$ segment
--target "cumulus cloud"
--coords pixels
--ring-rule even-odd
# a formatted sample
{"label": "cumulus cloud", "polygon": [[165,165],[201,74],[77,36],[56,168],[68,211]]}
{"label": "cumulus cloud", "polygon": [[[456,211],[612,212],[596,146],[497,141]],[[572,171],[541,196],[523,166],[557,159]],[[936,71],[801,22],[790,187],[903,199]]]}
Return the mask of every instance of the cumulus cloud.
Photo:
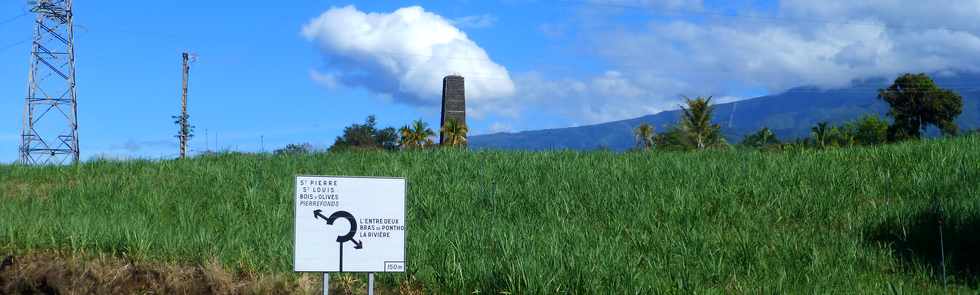
{"label": "cumulus cloud", "polygon": [[577,122],[591,123],[630,118],[675,108],[682,102],[681,96],[713,95],[719,103],[739,100],[748,88],[753,94],[761,88],[775,93],[797,86],[816,86],[826,88],[846,87],[855,80],[871,78],[890,78],[905,72],[980,71],[980,21],[980,1],[941,0],[934,2],[917,2],[880,0],[866,1],[832,0],[824,1],[782,0],[775,11],[763,13],[750,7],[737,8],[735,13],[699,15],[697,11],[713,11],[716,7],[705,7],[702,1],[593,0],[593,4],[689,10],[693,15],[655,18],[640,26],[624,26],[615,14],[585,12],[577,30],[591,48],[607,65],[607,70],[591,77],[568,79],[548,79],[545,73],[532,73],[517,76],[518,93],[532,104],[559,107],[549,109]]}
{"label": "cumulus cloud", "polygon": [[310,70],[310,77],[312,80],[329,89],[336,89],[342,85],[335,73],[326,73],[314,70]]}
{"label": "cumulus cloud", "polygon": [[893,0],[865,0],[861,1],[839,0],[813,1],[809,0],[781,0],[780,5],[780,12],[783,16],[807,20],[858,23],[865,21],[881,22],[894,27],[918,30],[926,28],[941,28],[961,30],[975,30],[980,29],[980,22],[976,21],[980,13],[980,1],[970,0],[897,1]]}
{"label": "cumulus cloud", "polygon": [[311,75],[314,80],[331,87],[344,86],[365,88],[378,93],[391,96],[394,101],[422,106],[438,106],[441,97],[442,77],[451,74],[460,74],[466,78],[467,107],[476,117],[486,112],[509,113],[514,104],[508,101],[515,91],[515,86],[507,69],[491,60],[486,51],[468,37],[449,20],[416,6],[402,8],[390,13],[375,13],[363,12],[352,6],[331,8],[309,22],[302,28],[302,35],[308,40],[317,44],[325,58],[327,70],[317,71]]}
{"label": "cumulus cloud", "polygon": [[[780,3],[778,12],[768,18],[721,17],[690,20],[684,18],[656,19],[639,28],[622,28],[588,32],[587,37],[595,52],[611,65],[616,74],[605,73],[579,82],[593,95],[609,95],[602,99],[586,100],[590,110],[581,114],[588,118],[627,118],[639,106],[646,109],[675,108],[680,94],[695,95],[729,94],[735,89],[763,87],[775,93],[795,86],[812,85],[827,88],[846,87],[854,80],[877,77],[890,78],[904,72],[980,71],[980,21],[980,1],[948,1],[900,4],[896,1],[821,1],[785,0]],[[582,94],[569,94],[568,99],[581,100]]]}
{"label": "cumulus cloud", "polygon": [[519,93],[527,105],[539,106],[545,110],[570,119],[582,124],[598,123],[650,114],[677,107],[675,99],[663,99],[667,98],[680,98],[681,90],[687,88],[682,82],[663,77],[650,75],[628,76],[618,71],[608,71],[600,75],[585,79],[549,79],[543,74],[534,72],[522,74],[516,78]]}

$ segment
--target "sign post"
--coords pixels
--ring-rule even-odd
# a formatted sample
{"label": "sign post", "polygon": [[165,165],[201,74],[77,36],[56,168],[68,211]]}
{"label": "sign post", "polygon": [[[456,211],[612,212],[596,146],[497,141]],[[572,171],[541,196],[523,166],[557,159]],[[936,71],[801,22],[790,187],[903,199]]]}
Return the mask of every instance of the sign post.
{"label": "sign post", "polygon": [[294,272],[324,272],[324,294],[328,294],[329,272],[350,272],[369,273],[369,294],[373,294],[373,273],[378,272],[402,272],[406,271],[405,258],[406,224],[405,220],[407,181],[403,178],[326,176],[297,176],[295,180],[294,222]]}

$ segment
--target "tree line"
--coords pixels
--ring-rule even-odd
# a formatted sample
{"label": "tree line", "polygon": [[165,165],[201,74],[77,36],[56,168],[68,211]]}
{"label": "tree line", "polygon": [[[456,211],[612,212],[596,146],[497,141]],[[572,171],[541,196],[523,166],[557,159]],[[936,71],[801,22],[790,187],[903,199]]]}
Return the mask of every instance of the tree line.
{"label": "tree line", "polygon": [[[420,119],[398,129],[392,127],[378,128],[375,115],[369,115],[363,123],[356,123],[344,128],[342,134],[336,138],[333,144],[328,150],[329,152],[379,150],[388,151],[425,149],[439,147],[466,147],[468,129],[465,124],[453,119],[448,120],[440,129],[443,140],[442,144],[436,144],[434,140],[436,134],[434,130],[429,127],[427,123]],[[313,151],[312,145],[305,143],[299,144],[290,144],[283,148],[275,150],[273,154],[303,154]]]}
{"label": "tree line", "polygon": [[[919,74],[905,74],[899,77],[888,87],[878,91],[878,98],[889,104],[888,120],[870,114],[853,121],[834,126],[827,122],[820,122],[813,126],[809,137],[787,142],[780,141],[772,130],[766,127],[744,137],[741,142],[743,146],[765,149],[783,149],[796,147],[815,148],[847,147],[861,145],[877,145],[921,138],[929,126],[936,126],[944,136],[956,136],[960,130],[954,121],[962,112],[963,104],[962,97],[954,91],[938,87],[927,74]],[[680,122],[661,133],[657,133],[654,126],[646,123],[637,126],[633,131],[636,141],[636,150],[696,150],[729,147],[721,132],[721,126],[711,123],[712,114],[714,107],[711,103],[711,97],[699,97],[692,99],[685,96],[685,105],[681,106],[682,114]]]}
{"label": "tree line", "polygon": [[[937,127],[943,135],[952,136],[959,134],[959,128],[953,120],[962,113],[963,104],[962,97],[954,91],[938,87],[928,75],[919,73],[901,75],[887,88],[879,89],[877,98],[889,104],[888,119],[872,114],[838,125],[832,125],[828,122],[820,122],[811,128],[810,137],[784,141],[780,140],[772,129],[765,127],[743,137],[739,144],[746,147],[773,150],[800,148],[827,148],[885,144],[921,138],[926,129],[931,126]],[[427,149],[438,147],[467,147],[467,125],[450,119],[438,130],[443,139],[442,144],[435,144],[436,132],[420,119],[399,128],[389,127],[381,128],[377,126],[376,117],[372,114],[362,123],[356,123],[344,128],[342,135],[338,136],[328,151],[382,150],[387,151]],[[636,150],[700,150],[732,147],[722,135],[721,126],[712,122],[714,108],[711,97],[684,98],[686,103],[681,106],[682,116],[678,123],[659,133],[654,126],[644,123],[632,130],[636,141]],[[313,146],[307,143],[300,143],[275,150],[274,154],[296,154],[312,152]]]}

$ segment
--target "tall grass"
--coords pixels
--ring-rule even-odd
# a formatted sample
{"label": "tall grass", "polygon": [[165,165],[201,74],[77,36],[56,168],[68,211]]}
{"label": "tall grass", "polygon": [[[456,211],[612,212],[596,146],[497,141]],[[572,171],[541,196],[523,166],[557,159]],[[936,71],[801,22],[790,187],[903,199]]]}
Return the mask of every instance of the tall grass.
{"label": "tall grass", "polygon": [[[950,223],[960,227],[978,227],[970,221],[980,219],[980,136],[878,147],[771,153],[752,151],[718,151],[670,153],[435,151],[321,154],[287,157],[267,155],[222,154],[183,161],[94,161],[71,167],[0,166],[0,250],[19,252],[48,249],[94,252],[163,262],[204,263],[215,257],[228,268],[243,272],[291,272],[293,175],[365,175],[406,177],[409,181],[408,220],[408,274],[431,290],[444,292],[584,293],[707,292],[797,293],[803,291],[834,293],[937,292],[943,287],[929,259],[905,260],[894,245],[910,237],[900,235],[937,199],[942,200]],[[977,289],[976,276],[968,270],[953,273],[951,288]],[[382,284],[394,286],[407,275],[379,275]]]}

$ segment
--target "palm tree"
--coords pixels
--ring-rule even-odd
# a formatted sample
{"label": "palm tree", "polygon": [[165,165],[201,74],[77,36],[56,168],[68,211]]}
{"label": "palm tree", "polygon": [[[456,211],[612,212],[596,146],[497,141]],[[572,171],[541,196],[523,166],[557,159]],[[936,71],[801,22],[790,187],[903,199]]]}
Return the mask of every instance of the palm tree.
{"label": "palm tree", "polygon": [[433,145],[432,137],[435,136],[435,132],[432,129],[428,128],[428,125],[420,119],[413,122],[414,133],[416,134],[416,138],[419,143],[420,147],[428,147]]}
{"label": "palm tree", "polygon": [[772,130],[767,127],[764,127],[761,131],[761,139],[762,145],[766,145],[775,140],[775,135],[772,131]]}
{"label": "palm tree", "polygon": [[433,130],[429,128],[425,122],[420,119],[419,120],[415,120],[411,126],[404,126],[400,129],[401,137],[401,141],[400,143],[403,149],[420,148],[431,146],[433,142],[430,137],[435,135]]}
{"label": "palm tree", "polygon": [[817,125],[811,128],[811,133],[814,139],[816,145],[821,148],[824,148],[830,132],[830,130],[828,122],[819,122]]}
{"label": "palm tree", "polygon": [[442,144],[448,146],[462,146],[466,145],[467,141],[467,135],[468,129],[466,125],[461,123],[455,119],[450,119],[445,122],[441,129],[441,133],[443,138]]}
{"label": "palm tree", "polygon": [[763,128],[753,134],[747,135],[743,138],[742,143],[744,145],[757,148],[761,148],[780,143],[778,139],[772,130],[767,127],[763,127]]}
{"label": "palm tree", "polygon": [[634,134],[636,138],[637,142],[637,146],[649,151],[654,145],[655,127],[647,123],[641,123],[638,127],[634,129]]}
{"label": "palm tree", "polygon": [[839,135],[842,142],[842,145],[848,147],[852,147],[857,144],[857,138],[856,134],[849,129],[847,128],[841,128],[840,131]]}
{"label": "palm tree", "polygon": [[711,96],[707,97],[699,97],[692,99],[685,97],[687,107],[681,106],[683,113],[681,128],[687,136],[695,145],[697,149],[703,149],[721,143],[720,132],[720,126],[716,124],[711,124],[711,119],[713,108],[710,104]]}
{"label": "palm tree", "polygon": [[404,149],[414,148],[416,143],[413,139],[413,133],[411,128],[407,124],[399,129],[400,136],[399,145]]}

